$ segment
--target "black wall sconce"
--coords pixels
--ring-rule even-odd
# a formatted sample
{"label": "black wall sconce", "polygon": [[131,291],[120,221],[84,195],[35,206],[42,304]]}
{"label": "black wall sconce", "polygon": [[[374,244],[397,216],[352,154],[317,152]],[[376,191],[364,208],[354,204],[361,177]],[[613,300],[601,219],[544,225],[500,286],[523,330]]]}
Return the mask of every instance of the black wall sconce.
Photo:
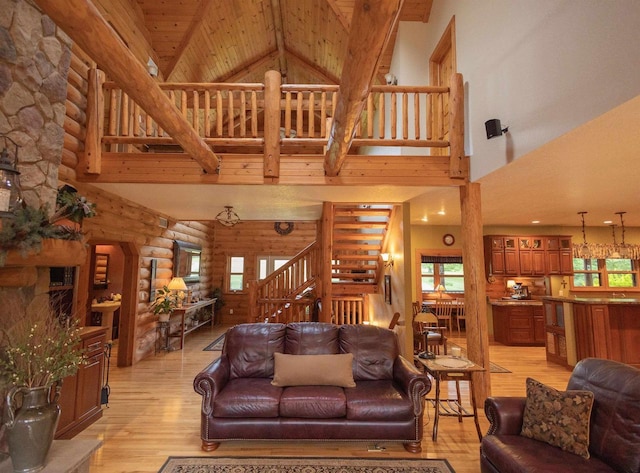
{"label": "black wall sconce", "polygon": [[485,127],[487,136],[487,140],[497,136],[501,136],[503,133],[507,133],[509,129],[508,125],[503,129],[499,119],[490,119],[485,122]]}

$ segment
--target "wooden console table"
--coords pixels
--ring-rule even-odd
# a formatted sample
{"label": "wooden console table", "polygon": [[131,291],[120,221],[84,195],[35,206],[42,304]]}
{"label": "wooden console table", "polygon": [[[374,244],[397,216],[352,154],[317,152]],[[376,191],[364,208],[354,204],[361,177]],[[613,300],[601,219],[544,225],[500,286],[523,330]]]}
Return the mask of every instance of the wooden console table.
{"label": "wooden console table", "polygon": [[[169,336],[175,338],[179,338],[179,344],[178,349],[183,349],[184,345],[185,336],[195,330],[203,326],[209,324],[212,328],[215,323],[215,316],[214,307],[217,299],[213,298],[190,304],[186,304],[182,307],[174,310],[172,317],[181,317],[180,323],[176,331],[170,332]],[[205,308],[208,312],[206,317],[200,320],[191,319],[187,316],[193,314]],[[192,324],[188,322],[192,320]]]}

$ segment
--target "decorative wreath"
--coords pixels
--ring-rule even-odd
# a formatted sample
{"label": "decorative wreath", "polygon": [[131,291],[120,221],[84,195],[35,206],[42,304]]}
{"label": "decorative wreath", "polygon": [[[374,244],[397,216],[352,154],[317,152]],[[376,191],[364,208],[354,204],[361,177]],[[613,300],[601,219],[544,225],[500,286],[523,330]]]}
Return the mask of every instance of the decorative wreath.
{"label": "decorative wreath", "polygon": [[291,233],[293,231],[294,227],[294,223],[292,222],[275,222],[274,224],[274,228],[277,233],[281,235],[287,235]]}

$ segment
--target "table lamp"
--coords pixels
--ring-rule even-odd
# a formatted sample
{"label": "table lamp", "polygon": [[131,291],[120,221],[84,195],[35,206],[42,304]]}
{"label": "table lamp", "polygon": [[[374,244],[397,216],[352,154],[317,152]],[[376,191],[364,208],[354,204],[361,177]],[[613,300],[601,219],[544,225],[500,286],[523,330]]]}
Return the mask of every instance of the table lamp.
{"label": "table lamp", "polygon": [[439,283],[435,290],[438,292],[438,298],[441,299],[442,299],[442,293],[447,291],[444,285]]}
{"label": "table lamp", "polygon": [[170,291],[176,291],[178,298],[178,307],[182,307],[182,302],[185,296],[183,292],[189,290],[184,281],[182,277],[174,277],[170,282],[168,286],[167,286]]}

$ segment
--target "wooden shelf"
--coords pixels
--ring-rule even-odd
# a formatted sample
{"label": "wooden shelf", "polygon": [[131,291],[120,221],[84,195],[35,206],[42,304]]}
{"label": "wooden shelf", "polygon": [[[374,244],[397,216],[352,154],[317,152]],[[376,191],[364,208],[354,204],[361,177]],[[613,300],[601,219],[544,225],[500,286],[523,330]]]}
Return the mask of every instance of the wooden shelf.
{"label": "wooden shelf", "polygon": [[39,266],[43,267],[62,266],[77,266],[83,264],[86,259],[87,250],[84,242],[78,241],[54,239],[46,239],[42,241],[41,251],[37,252],[33,251],[28,253],[24,258],[19,250],[8,250],[5,263],[5,267],[12,267],[16,266],[20,267]]}
{"label": "wooden shelf", "polygon": [[[215,319],[214,306],[217,299],[214,298],[187,305],[175,310],[171,316],[181,317],[181,321],[179,325],[178,331],[169,334],[169,337],[180,338],[179,349],[183,348],[186,335],[203,326],[208,324],[213,326]],[[193,325],[186,327],[187,313],[198,311],[208,307],[210,308],[210,316],[204,320],[200,321]]]}

